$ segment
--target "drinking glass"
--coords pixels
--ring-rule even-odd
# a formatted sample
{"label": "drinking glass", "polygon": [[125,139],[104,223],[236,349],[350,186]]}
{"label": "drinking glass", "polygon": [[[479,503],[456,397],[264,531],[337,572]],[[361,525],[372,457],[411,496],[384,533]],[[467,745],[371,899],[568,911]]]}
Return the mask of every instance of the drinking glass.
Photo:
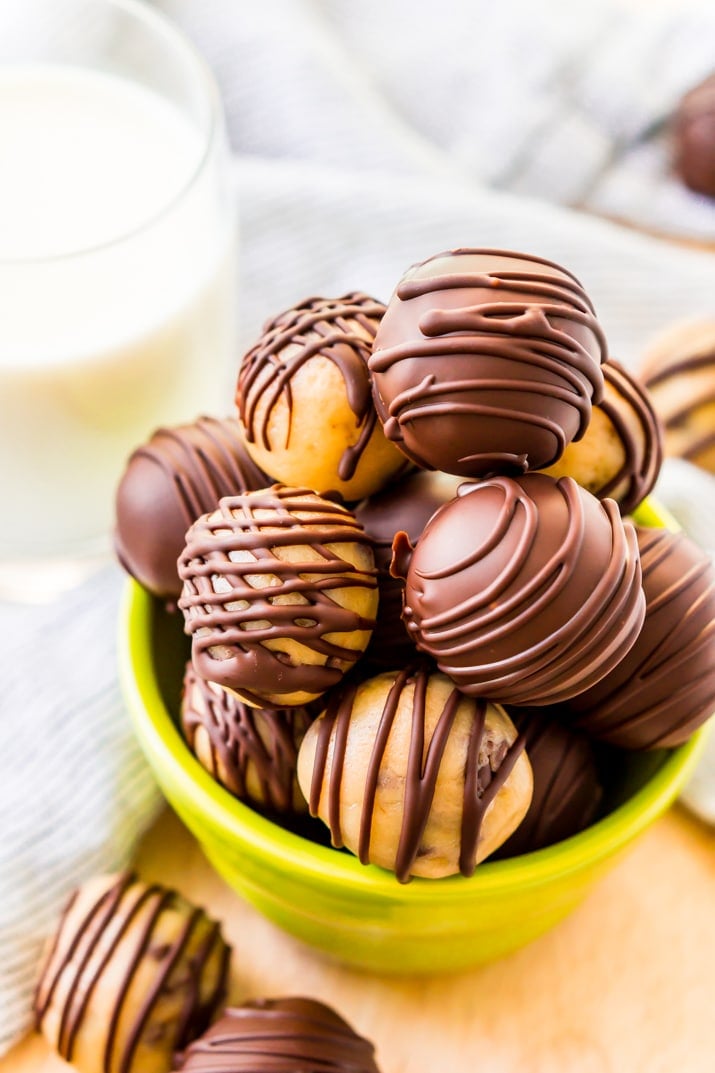
{"label": "drinking glass", "polygon": [[140,0],[6,0],[0,7],[0,596],[29,600],[49,598],[78,581],[110,554],[115,489],[129,453],[159,427],[189,421],[203,413],[226,414],[235,328],[235,222],[224,121],[217,89],[203,60],[172,23]]}

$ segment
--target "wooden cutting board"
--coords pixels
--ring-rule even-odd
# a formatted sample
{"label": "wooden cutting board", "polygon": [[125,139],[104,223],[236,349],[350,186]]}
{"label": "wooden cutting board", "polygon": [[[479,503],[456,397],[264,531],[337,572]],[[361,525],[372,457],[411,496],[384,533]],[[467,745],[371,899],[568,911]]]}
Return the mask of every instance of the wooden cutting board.
{"label": "wooden cutting board", "polygon": [[[299,994],[320,998],[336,1007],[356,1028],[375,1042],[382,1073],[712,1073],[715,1069],[715,834],[677,806],[644,835],[567,920],[526,948],[498,963],[456,975],[419,979],[374,977],[333,964],[283,933],[238,898],[210,869],[193,839],[169,810],[163,813],[140,845],[135,864],[141,876],[174,886],[219,917],[234,948],[231,999]],[[0,1061],[0,1073],[68,1073],[68,1065],[50,1054],[42,1038],[32,1035]]]}

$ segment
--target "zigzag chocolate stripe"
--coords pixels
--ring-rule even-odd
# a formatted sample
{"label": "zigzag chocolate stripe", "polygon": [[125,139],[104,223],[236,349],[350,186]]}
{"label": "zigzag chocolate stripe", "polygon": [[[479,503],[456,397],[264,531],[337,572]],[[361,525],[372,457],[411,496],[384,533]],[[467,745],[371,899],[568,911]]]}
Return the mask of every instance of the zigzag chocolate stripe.
{"label": "zigzag chocolate stripe", "polygon": [[[271,416],[279,400],[284,397],[288,406],[289,418],[285,447],[290,442],[290,419],[293,409],[292,380],[310,359],[319,355],[333,362],[343,377],[348,403],[356,417],[356,426],[361,429],[357,442],[345,450],[339,464],[338,475],[345,482],[352,477],[373,431],[377,418],[373,404],[367,360],[378,325],[385,309],[383,304],[360,292],[351,292],[338,299],[311,298],[275,318],[265,326],[263,338],[244,357],[239,374],[236,399],[239,413],[249,442],[259,441],[266,450],[272,447],[268,430]],[[255,417],[259,402],[265,398],[266,404],[259,426]]]}
{"label": "zigzag chocolate stripe", "polygon": [[[262,642],[290,638],[325,657],[325,665],[290,665],[290,674],[295,689],[318,693],[337,683],[342,675],[332,660],[352,664],[361,653],[329,639],[329,635],[374,629],[375,620],[363,617],[332,599],[330,591],[351,588],[377,588],[376,569],[360,570],[334,549],[341,543],[372,545],[352,513],[310,491],[275,485],[264,491],[221,499],[214,514],[201,516],[187,533],[187,543],[178,565],[184,588],[179,604],[185,614],[187,630],[192,636],[194,666],[201,676],[228,686],[247,677],[239,673],[242,665],[250,668],[251,687],[272,693],[287,670],[287,654],[267,648]],[[273,550],[290,546],[311,552],[299,561],[281,560]],[[210,650],[221,649],[224,656],[217,658]]]}
{"label": "zigzag chocolate stripe", "polygon": [[[450,693],[425,751],[426,694],[431,670],[423,667],[408,667],[397,674],[385,701],[368,766],[362,803],[358,856],[364,865],[371,861],[370,845],[380,770],[391,731],[403,692],[409,687],[413,689],[411,734],[407,761],[402,822],[394,870],[400,883],[409,880],[433,802],[440,766],[458,707],[466,699],[456,688]],[[465,764],[459,868],[464,876],[472,875],[475,869],[482,820],[488,807],[506,780],[523,748],[523,739],[518,738],[509,749],[490,755],[486,762],[479,763],[483,752],[487,700],[473,700],[474,715]],[[317,815],[324,785],[329,743],[333,737],[333,749],[327,789],[328,820],[333,846],[343,846],[340,800],[348,731],[357,685],[353,685],[331,696],[326,711],[318,722],[318,734],[309,800],[311,815]]]}

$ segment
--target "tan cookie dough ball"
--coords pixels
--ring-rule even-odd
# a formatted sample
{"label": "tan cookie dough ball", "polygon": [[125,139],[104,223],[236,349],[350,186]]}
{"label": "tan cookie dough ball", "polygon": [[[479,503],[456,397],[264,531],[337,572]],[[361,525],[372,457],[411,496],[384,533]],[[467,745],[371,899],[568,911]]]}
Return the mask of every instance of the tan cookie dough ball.
{"label": "tan cookie dough ball", "polygon": [[128,874],[99,876],[88,881],[75,892],[65,910],[43,968],[33,1003],[38,1027],[54,1049],[82,1073],[163,1073],[171,1067],[172,1054],[204,1031],[225,995],[230,952],[216,923],[173,891],[140,882]]}
{"label": "tan cookie dough ball", "polygon": [[181,723],[186,741],[204,768],[237,798],[262,808],[284,813],[307,811],[307,804],[298,786],[296,771],[298,747],[312,719],[306,708],[261,709],[244,704],[230,691],[197,675],[190,663],[186,667],[181,705]]}
{"label": "tan cookie dough ball", "polygon": [[617,361],[610,359],[601,365],[604,379],[604,396],[601,403],[593,407],[590,423],[582,439],[569,444],[558,462],[543,471],[556,478],[569,476],[599,499],[608,497],[616,500],[623,514],[631,512],[652,489],[659,473],[663,458],[662,428],[647,390]]}
{"label": "tan cookie dough ball", "polygon": [[640,367],[640,376],[649,390],[654,406],[665,427],[665,454],[686,459],[715,474],[715,320],[703,320],[674,326],[657,338],[643,356]]}
{"label": "tan cookie dough ball", "polygon": [[532,794],[532,772],[521,741],[503,707],[462,695],[445,675],[422,668],[386,673],[340,691],[306,734],[298,758],[298,779],[312,811],[329,825],[334,846],[346,846],[365,864],[369,862],[394,871],[402,883],[412,876],[436,878],[460,873],[468,875],[515,830],[527,812]]}
{"label": "tan cookie dough ball", "polygon": [[372,544],[352,512],[308,490],[277,486],[220,500],[217,510],[198,519],[187,533],[187,543],[178,565],[184,585],[179,604],[184,613],[187,632],[192,635],[192,662],[198,675],[234,691],[244,702],[261,708],[304,705],[337,684],[366,648],[374,627],[378,603],[377,579]]}
{"label": "tan cookie dough ball", "polygon": [[385,438],[374,407],[367,361],[378,325],[385,309],[384,304],[356,291],[336,299],[312,298],[272,319],[265,327],[260,341],[244,356],[238,377],[236,403],[252,457],[258,465],[280,483],[310,487],[320,493],[339,492],[346,501],[357,500],[378,490],[390,477],[407,465],[404,456]]}

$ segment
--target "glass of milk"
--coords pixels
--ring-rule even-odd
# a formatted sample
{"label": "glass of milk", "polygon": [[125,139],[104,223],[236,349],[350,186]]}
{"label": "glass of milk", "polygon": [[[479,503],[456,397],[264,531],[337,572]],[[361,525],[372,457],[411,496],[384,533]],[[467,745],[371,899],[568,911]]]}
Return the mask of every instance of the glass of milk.
{"label": "glass of milk", "polygon": [[203,61],[173,25],[140,0],[4,0],[0,7],[0,597],[46,599],[77,581],[110,555],[115,488],[129,453],[161,425],[190,421],[202,413],[230,413],[235,290],[233,275],[235,228],[224,125],[217,90]]}

